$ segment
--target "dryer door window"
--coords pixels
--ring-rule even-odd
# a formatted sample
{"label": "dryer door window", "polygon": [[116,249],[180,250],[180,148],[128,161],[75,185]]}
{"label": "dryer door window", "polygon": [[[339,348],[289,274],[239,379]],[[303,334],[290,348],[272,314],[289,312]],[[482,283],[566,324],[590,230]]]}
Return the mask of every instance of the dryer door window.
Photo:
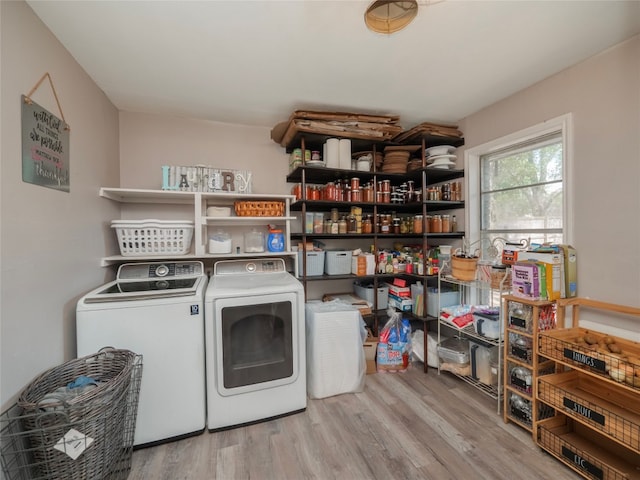
{"label": "dryer door window", "polygon": [[291,377],[294,371],[292,323],[293,319],[293,307],[290,301],[237,306],[226,306],[221,310],[223,377],[224,388],[229,389],[262,383]]}

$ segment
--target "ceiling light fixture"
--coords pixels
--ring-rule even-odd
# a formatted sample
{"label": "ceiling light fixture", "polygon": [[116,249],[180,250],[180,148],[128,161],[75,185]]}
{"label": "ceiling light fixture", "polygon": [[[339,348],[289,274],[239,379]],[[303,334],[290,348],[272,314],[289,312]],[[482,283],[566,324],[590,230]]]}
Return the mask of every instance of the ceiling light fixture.
{"label": "ceiling light fixture", "polygon": [[378,33],[391,34],[404,28],[416,17],[418,9],[418,4],[417,0],[407,0],[403,1],[393,0],[377,0],[369,5],[364,15],[366,25],[371,30]]}

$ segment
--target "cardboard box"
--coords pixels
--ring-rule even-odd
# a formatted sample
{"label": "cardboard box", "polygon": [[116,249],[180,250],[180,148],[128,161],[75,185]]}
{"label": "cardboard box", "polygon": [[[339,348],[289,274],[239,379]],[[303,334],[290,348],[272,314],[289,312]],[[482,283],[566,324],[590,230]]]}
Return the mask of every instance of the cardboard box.
{"label": "cardboard box", "polygon": [[351,273],[358,276],[373,275],[375,274],[375,256],[370,253],[363,253],[356,256],[352,256],[351,265]]}
{"label": "cardboard box", "polygon": [[394,295],[389,294],[388,299],[388,305],[401,311],[412,311],[413,305],[413,300],[409,297],[398,297]]}
{"label": "cardboard box", "polygon": [[367,338],[363,344],[364,354],[365,352],[366,368],[366,374],[371,374],[376,373],[377,369],[376,364],[376,354],[379,338],[373,336],[369,329]]}
{"label": "cardboard box", "polygon": [[564,271],[564,255],[561,253],[552,253],[532,252],[527,251],[519,253],[518,257],[519,261],[531,261],[541,263],[545,266],[545,286],[546,293],[542,290],[539,297],[553,301],[564,297],[565,286]]}
{"label": "cardboard box", "polygon": [[577,297],[577,252],[575,248],[569,245],[562,244],[557,246],[563,251],[565,296],[564,298],[572,298]]}
{"label": "cardboard box", "polygon": [[411,288],[409,287],[401,287],[394,285],[390,283],[386,283],[385,286],[387,286],[390,295],[393,295],[397,297],[405,297],[410,298],[411,296]]}
{"label": "cardboard box", "polygon": [[531,262],[516,262],[512,267],[512,294],[519,297],[534,300],[538,300],[540,295],[539,286],[539,281],[538,264]]}

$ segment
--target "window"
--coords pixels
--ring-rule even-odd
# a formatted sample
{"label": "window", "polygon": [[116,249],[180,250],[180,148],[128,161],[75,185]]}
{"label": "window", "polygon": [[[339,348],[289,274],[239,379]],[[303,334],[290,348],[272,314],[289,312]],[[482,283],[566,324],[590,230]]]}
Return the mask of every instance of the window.
{"label": "window", "polygon": [[533,243],[543,243],[547,242],[562,243],[563,239],[563,145],[561,132],[554,132],[547,135],[485,155],[480,156],[480,182],[481,238],[490,244],[496,237],[517,242],[521,239],[529,239]]}
{"label": "window", "polygon": [[520,243],[523,239],[535,244],[548,242],[557,243],[570,243],[568,210],[569,188],[567,183],[568,173],[568,146],[570,114],[478,147],[466,151],[467,172],[469,183],[468,190],[468,237],[472,251],[478,249],[483,260],[499,260],[497,255],[506,242]]}

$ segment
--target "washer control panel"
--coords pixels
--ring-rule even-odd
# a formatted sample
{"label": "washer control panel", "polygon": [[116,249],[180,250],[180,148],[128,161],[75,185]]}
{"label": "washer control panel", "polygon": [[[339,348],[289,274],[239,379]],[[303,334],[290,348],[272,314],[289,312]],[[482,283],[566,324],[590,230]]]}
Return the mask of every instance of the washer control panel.
{"label": "washer control panel", "polygon": [[286,268],[284,260],[280,258],[264,258],[266,259],[240,260],[220,261],[215,264],[214,269],[214,275],[247,275],[264,274],[282,272],[286,272]]}
{"label": "washer control panel", "polygon": [[117,276],[118,280],[140,280],[152,278],[163,278],[192,277],[204,275],[204,267],[202,262],[196,261],[188,262],[162,262],[130,264],[124,264],[119,267]]}

